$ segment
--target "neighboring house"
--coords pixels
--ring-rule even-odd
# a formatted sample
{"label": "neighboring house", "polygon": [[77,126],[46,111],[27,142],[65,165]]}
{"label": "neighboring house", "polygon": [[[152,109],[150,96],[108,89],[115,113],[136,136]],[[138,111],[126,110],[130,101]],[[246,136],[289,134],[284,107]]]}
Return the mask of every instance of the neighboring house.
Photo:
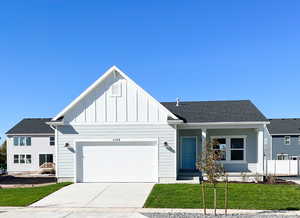
{"label": "neighboring house", "polygon": [[[223,153],[222,163],[231,177],[242,172],[253,175],[257,174],[262,175],[264,167],[264,142],[268,135],[266,126],[270,122],[255,106],[252,102],[245,100],[240,101],[168,102],[160,103],[116,67],[112,67],[92,85],[51,120],[48,124],[55,129],[56,151],[56,175],[59,181],[90,182],[157,182],[162,183],[173,182],[179,177],[187,174],[196,175],[195,163],[201,154],[208,140],[217,139],[221,145],[215,148]],[[26,146],[12,146],[12,139],[10,135],[10,143],[8,147],[16,149],[26,149]],[[14,152],[9,151],[10,159]],[[27,154],[24,150],[18,153]]]}
{"label": "neighboring house", "polygon": [[271,140],[269,144],[266,148],[266,155],[268,159],[279,160],[296,160],[300,158],[300,119],[269,119],[270,123],[267,127],[269,131],[271,136]]}
{"label": "neighboring house", "polygon": [[50,121],[50,118],[43,119],[39,118],[32,118],[28,119],[24,119],[17,124],[11,129],[6,133],[7,137],[7,173],[32,172],[39,171],[42,164],[46,162],[53,162],[55,159],[55,143],[54,130],[48,125],[45,123]]}

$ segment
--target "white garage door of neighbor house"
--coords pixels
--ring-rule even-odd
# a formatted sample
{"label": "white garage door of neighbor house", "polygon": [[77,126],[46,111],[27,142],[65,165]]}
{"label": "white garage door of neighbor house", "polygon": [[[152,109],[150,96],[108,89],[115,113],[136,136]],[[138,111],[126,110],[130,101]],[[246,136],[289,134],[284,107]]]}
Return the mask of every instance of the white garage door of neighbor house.
{"label": "white garage door of neighbor house", "polygon": [[78,170],[82,169],[81,175],[79,181],[84,182],[157,182],[158,176],[158,159],[157,142],[143,142],[109,142],[87,143],[82,144],[81,150],[82,154],[78,156],[78,162],[80,163],[77,169]]}

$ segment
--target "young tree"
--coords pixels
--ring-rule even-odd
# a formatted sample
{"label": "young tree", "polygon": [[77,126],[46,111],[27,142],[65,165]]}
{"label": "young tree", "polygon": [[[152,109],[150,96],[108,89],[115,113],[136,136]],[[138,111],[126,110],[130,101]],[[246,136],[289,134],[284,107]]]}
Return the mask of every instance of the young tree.
{"label": "young tree", "polygon": [[0,147],[0,168],[1,166],[6,164],[6,157],[7,143],[5,140],[4,142]]}
{"label": "young tree", "polygon": [[[213,184],[214,194],[214,212],[216,216],[217,199],[216,201],[217,195],[216,184],[220,178],[224,176],[224,172],[225,172],[223,167],[219,162],[224,154],[222,148],[221,150],[220,145],[217,140],[213,140],[215,141],[209,142],[206,145],[205,151],[202,152],[202,154],[196,164],[196,168],[202,172],[202,176],[205,173],[207,177],[207,181],[211,184]],[[203,193],[203,196],[205,196],[205,193]],[[205,191],[202,187],[203,192]],[[204,206],[205,204],[205,199],[204,201]]]}

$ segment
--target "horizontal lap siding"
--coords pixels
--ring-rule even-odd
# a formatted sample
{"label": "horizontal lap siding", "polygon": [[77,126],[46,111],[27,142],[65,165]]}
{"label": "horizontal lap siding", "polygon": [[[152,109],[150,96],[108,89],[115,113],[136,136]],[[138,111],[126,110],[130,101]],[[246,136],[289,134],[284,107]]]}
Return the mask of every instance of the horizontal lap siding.
{"label": "horizontal lap siding", "polygon": [[276,161],[277,157],[277,154],[281,154],[281,153],[290,155],[291,156],[300,156],[300,151],[299,136],[291,136],[291,144],[289,145],[285,145],[284,142],[284,135],[278,136],[274,136],[273,134],[272,139],[272,154],[273,160],[275,159]]}
{"label": "horizontal lap siding", "polygon": [[[111,140],[114,138],[133,139],[154,138],[159,140],[159,177],[176,177],[175,172],[175,160],[176,156],[175,135],[175,129],[166,124],[148,125],[137,125],[133,124],[129,125],[115,125],[89,125],[67,126],[62,126],[58,128],[58,142],[59,146],[58,161],[58,177],[74,177],[75,173],[74,164],[74,153],[70,150],[64,147],[65,143],[69,143],[74,148],[74,141],[81,139],[107,139]],[[173,149],[167,148],[164,144],[165,141]]]}

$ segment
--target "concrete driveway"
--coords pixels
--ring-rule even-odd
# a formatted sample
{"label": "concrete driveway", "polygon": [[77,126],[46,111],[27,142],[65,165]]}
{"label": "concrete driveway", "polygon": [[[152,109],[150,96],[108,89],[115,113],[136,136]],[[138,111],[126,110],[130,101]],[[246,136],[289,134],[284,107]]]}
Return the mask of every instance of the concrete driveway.
{"label": "concrete driveway", "polygon": [[53,193],[41,200],[31,205],[30,207],[60,207],[67,208],[90,207],[94,207],[127,208],[125,207],[134,208],[139,208],[143,206],[148,196],[151,191],[154,184],[152,183],[76,183],[63,188]]}

